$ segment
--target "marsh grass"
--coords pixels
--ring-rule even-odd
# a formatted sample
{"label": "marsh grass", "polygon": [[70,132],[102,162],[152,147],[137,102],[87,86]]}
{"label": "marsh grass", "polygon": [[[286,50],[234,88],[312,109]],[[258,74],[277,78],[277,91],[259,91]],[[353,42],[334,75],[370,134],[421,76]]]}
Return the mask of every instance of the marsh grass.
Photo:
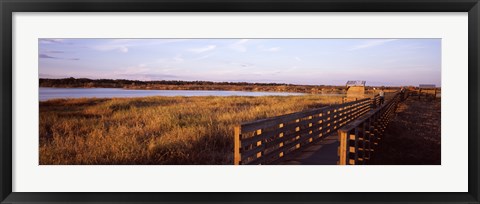
{"label": "marsh grass", "polygon": [[221,97],[156,97],[134,98],[92,99],[65,99],[40,102],[40,164],[44,165],[49,164],[232,164],[233,150],[233,125],[243,122],[275,116],[327,105],[341,101],[341,97],[307,95],[307,96]]}

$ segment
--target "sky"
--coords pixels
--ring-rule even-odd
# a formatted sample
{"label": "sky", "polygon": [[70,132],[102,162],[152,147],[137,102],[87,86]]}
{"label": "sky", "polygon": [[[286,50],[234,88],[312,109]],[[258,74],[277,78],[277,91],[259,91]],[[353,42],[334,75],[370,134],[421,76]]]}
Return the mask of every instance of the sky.
{"label": "sky", "polygon": [[148,81],[155,80],[172,80],[195,81],[279,83],[310,85],[344,85],[349,80],[365,80],[367,86],[397,86],[427,84],[441,85],[441,39],[52,39],[39,39],[39,78],[64,78],[69,77],[99,79],[124,79]]}

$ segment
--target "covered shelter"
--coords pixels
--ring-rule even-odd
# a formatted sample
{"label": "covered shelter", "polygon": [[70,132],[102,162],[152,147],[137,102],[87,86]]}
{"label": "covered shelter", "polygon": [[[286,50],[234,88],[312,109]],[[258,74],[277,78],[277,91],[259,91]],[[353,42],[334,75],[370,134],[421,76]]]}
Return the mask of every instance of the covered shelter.
{"label": "covered shelter", "polygon": [[365,87],[366,81],[358,80],[350,80],[352,81],[347,81],[346,86],[346,97],[344,98],[344,102],[352,101],[360,99],[365,98]]}
{"label": "covered shelter", "polygon": [[418,97],[420,98],[422,95],[426,97],[427,99],[430,96],[435,99],[437,94],[437,89],[436,85],[432,84],[419,84],[418,91]]}
{"label": "covered shelter", "polygon": [[366,81],[347,81],[346,86],[347,93],[347,97],[352,97],[363,98],[365,93],[365,87]]}

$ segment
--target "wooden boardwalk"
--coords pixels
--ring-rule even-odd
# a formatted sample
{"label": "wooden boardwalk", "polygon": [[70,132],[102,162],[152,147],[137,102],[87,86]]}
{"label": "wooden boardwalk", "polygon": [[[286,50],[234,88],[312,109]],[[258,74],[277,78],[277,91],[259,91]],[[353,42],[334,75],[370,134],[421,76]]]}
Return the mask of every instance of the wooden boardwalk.
{"label": "wooden boardwalk", "polygon": [[[290,155],[286,156],[283,162],[279,162],[278,164],[289,165],[329,165],[346,164],[348,159],[349,164],[365,164],[366,161],[370,159],[371,150],[373,153],[373,143],[377,143],[381,135],[386,127],[386,118],[382,124],[383,128],[375,127],[377,134],[373,134],[374,127],[370,127],[375,122],[380,125],[380,116],[386,117],[388,113],[389,114],[390,120],[394,113],[396,104],[391,103],[386,104],[379,108],[370,110],[356,120],[349,123],[337,132],[333,132],[329,135],[317,141],[313,144]],[[352,138],[343,137],[345,147],[342,150],[342,137],[339,137],[339,133],[347,135],[357,135]],[[381,113],[380,109],[385,109],[386,112]],[[342,151],[344,152],[343,158],[340,156]],[[368,129],[372,130],[369,132],[364,132]],[[389,110],[388,106],[393,106]],[[379,119],[374,119],[375,115]],[[350,153],[345,153],[346,150]]]}
{"label": "wooden boardwalk", "polygon": [[298,152],[297,154],[286,157],[285,161],[279,163],[277,164],[284,165],[337,165],[338,157],[337,153],[339,145],[338,134],[332,134],[310,146]]}
{"label": "wooden boardwalk", "polygon": [[[370,159],[370,151],[373,151],[373,143],[377,143],[377,139],[381,136],[384,130],[380,130],[380,127],[371,127],[374,122],[381,126],[380,116],[384,117],[383,129],[386,128],[386,117],[391,117],[387,120],[390,120],[394,113],[395,107],[399,100],[394,99],[389,103],[377,109],[373,109],[360,117],[356,120],[349,123],[338,131],[331,134],[309,146],[285,157],[284,161],[275,164],[286,165],[328,165],[347,164],[347,159],[349,164],[365,164],[366,161]],[[345,147],[342,150],[342,137],[339,137],[339,133],[357,136],[351,138],[343,137]],[[373,129],[376,129],[377,134],[375,135]],[[342,151],[344,152],[343,157],[340,156]],[[344,153],[347,148],[349,153]],[[380,112],[383,108],[384,112]],[[366,131],[368,128],[371,131]]]}
{"label": "wooden boardwalk", "polygon": [[376,100],[366,98],[361,100],[314,109],[265,119],[242,124],[239,126],[235,127],[234,160],[234,164],[274,164],[286,161],[287,157],[308,148],[332,135],[336,134],[337,130],[343,126],[368,112]]}
{"label": "wooden boardwalk", "polygon": [[379,104],[380,98],[368,98],[336,105],[259,120],[242,124],[235,127],[234,164],[238,165],[253,164],[267,165],[272,164],[295,165],[336,165],[366,164],[373,153],[374,146],[378,144],[388,123],[394,115],[397,105],[404,97],[404,92],[399,91],[389,100],[383,104]]}

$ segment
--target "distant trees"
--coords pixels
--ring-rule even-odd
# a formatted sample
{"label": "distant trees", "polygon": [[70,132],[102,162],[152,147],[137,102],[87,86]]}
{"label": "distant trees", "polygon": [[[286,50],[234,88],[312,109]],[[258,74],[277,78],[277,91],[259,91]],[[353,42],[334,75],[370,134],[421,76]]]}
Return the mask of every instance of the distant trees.
{"label": "distant trees", "polygon": [[322,93],[338,93],[343,91],[345,87],[343,86],[327,86],[321,85],[317,86],[313,85],[297,85],[281,83],[259,83],[237,82],[223,82],[201,81],[186,81],[172,80],[146,81],[117,79],[97,79],[77,78],[69,77],[71,78],[53,79],[40,78],[39,81],[40,87],[74,88],[115,88],[138,89],[170,90],[221,90],[244,91],[263,91],[286,92],[318,93],[320,89]]}

